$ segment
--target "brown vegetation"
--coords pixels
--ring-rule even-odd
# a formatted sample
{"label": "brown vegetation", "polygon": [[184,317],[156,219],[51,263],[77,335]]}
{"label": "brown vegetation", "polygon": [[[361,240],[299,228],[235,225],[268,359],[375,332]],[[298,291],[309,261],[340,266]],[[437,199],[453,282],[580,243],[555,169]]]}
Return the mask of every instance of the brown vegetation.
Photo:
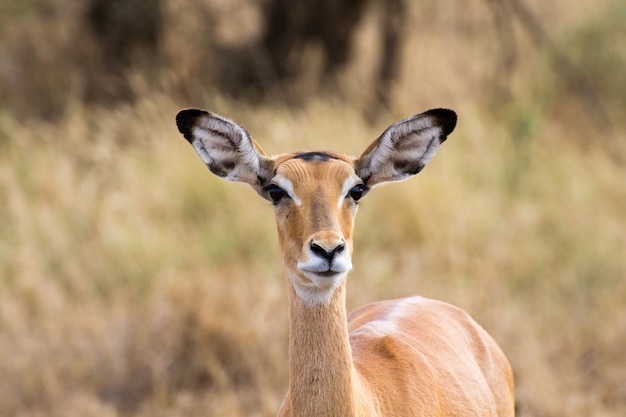
{"label": "brown vegetation", "polygon": [[[510,359],[516,375],[518,416],[622,416],[626,407],[626,165],[625,91],[626,35],[622,24],[626,9],[619,1],[573,2],[562,0],[530,4],[557,47],[595,88],[612,122],[611,131],[599,128],[583,97],[555,70],[554,55],[534,44],[517,25],[512,31],[519,59],[506,82],[509,96],[494,88],[500,48],[487,1],[469,3],[461,10],[456,2],[427,1],[410,5],[401,66],[388,107],[373,127],[361,118],[377,66],[369,52],[378,46],[377,7],[369,7],[358,27],[352,58],[337,78],[344,98],[320,93],[307,73],[298,88],[308,99],[297,110],[269,100],[251,104],[226,97],[206,74],[213,49],[197,33],[210,16],[219,37],[235,44],[258,19],[256,8],[241,0],[234,9],[221,2],[165,1],[160,67],[148,76],[137,68],[126,75],[134,100],[101,107],[88,103],[85,86],[91,67],[87,37],[76,36],[81,12],[70,1],[1,2],[0,25],[0,271],[0,416],[272,416],[277,411],[287,383],[286,300],[271,210],[246,187],[225,183],[210,174],[175,130],[174,115],[182,106],[212,108],[245,124],[270,152],[321,148],[356,154],[394,119],[432,107],[447,106],[459,113],[458,128],[420,177],[382,189],[363,200],[356,227],[354,270],[348,282],[349,310],[374,300],[417,294],[449,301],[468,310],[496,339]],[[314,49],[303,52],[312,69],[319,64]]]}

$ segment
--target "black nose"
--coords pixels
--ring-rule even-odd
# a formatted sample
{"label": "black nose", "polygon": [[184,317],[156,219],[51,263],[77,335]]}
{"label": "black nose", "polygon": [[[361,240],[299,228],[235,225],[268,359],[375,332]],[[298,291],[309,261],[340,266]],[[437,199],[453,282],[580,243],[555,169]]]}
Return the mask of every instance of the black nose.
{"label": "black nose", "polygon": [[341,253],[345,248],[345,244],[342,242],[331,248],[326,248],[315,241],[311,241],[310,248],[313,253],[326,259],[331,260],[337,253]]}

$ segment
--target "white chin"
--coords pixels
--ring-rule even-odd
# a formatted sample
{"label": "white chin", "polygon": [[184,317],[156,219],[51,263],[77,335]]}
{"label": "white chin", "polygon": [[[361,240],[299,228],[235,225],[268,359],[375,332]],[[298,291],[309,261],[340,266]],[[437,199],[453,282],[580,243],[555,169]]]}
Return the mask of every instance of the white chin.
{"label": "white chin", "polygon": [[298,271],[307,279],[303,279],[299,274],[290,274],[289,278],[293,285],[297,296],[308,305],[318,305],[327,303],[330,299],[341,282],[345,279],[347,272],[334,272],[330,271],[324,272]]}

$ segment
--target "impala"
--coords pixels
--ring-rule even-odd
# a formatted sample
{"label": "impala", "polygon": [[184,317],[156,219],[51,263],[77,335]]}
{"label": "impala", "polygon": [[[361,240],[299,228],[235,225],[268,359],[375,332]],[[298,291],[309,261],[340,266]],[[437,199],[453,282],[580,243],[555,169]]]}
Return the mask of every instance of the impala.
{"label": "impala", "polygon": [[402,180],[420,172],[456,125],[456,115],[452,110],[436,109],[411,116],[390,126],[357,158],[329,152],[298,152],[268,156],[243,127],[217,114],[197,109],[179,111],[176,120],[178,128],[212,173],[227,180],[248,183],[261,196],[272,203],[275,212],[281,255],[288,284],[289,306],[289,387],[278,416],[378,417],[429,416],[514,416],[514,384],[510,364],[494,340],[463,310],[446,303],[416,296],[372,303],[346,315],[346,277],[352,266],[354,220],[360,200],[375,186],[387,182]]}

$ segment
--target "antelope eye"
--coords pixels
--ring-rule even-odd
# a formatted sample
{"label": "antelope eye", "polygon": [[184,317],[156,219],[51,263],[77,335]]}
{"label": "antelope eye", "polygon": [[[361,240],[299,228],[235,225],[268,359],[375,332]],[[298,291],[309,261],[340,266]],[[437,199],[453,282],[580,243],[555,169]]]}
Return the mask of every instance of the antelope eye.
{"label": "antelope eye", "polygon": [[268,185],[265,190],[272,202],[272,203],[276,204],[286,196],[287,196],[287,193],[281,188],[273,184]]}
{"label": "antelope eye", "polygon": [[349,198],[350,197],[356,202],[366,193],[367,189],[367,187],[363,184],[359,184],[350,189],[348,193]]}

